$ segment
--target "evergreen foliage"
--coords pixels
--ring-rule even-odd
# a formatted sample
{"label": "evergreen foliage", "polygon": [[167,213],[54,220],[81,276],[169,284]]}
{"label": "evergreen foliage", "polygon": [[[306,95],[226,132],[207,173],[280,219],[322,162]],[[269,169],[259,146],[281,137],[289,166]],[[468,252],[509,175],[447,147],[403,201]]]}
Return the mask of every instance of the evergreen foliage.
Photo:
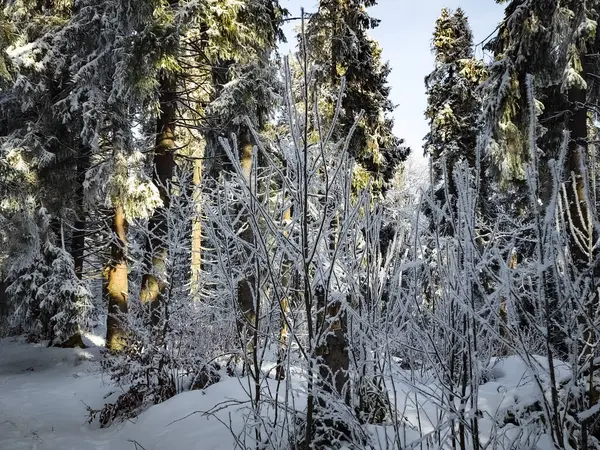
{"label": "evergreen foliage", "polygon": [[375,191],[385,192],[399,164],[406,159],[410,149],[403,146],[403,141],[393,134],[393,121],[390,116],[394,108],[389,98],[390,88],[387,83],[387,77],[390,71],[389,65],[381,60],[381,48],[367,33],[379,25],[379,20],[370,17],[366,9],[377,1],[321,0],[317,11],[308,20],[306,31],[306,50],[310,64],[315,66],[317,80],[322,87],[326,113],[324,120],[328,123],[332,123],[342,76],[346,86],[340,113],[340,135],[348,134],[360,112],[365,111],[358,127],[353,134],[350,146],[351,154],[357,161],[354,184],[360,190],[371,183]]}
{"label": "evergreen foliage", "polygon": [[464,160],[471,169],[476,169],[477,157],[477,142],[479,131],[480,102],[476,90],[487,74],[483,62],[474,58],[472,35],[467,18],[461,8],[454,12],[444,8],[436,22],[432,45],[436,67],[434,71],[426,77],[425,83],[427,88],[428,104],[425,115],[429,120],[431,130],[425,139],[424,149],[431,161],[433,174],[432,187],[434,199],[440,203],[435,207],[451,218],[434,219],[448,233],[456,214],[453,205],[456,201],[457,192],[453,175],[455,165]]}
{"label": "evergreen foliage", "polygon": [[52,343],[62,343],[80,331],[80,327],[84,322],[91,306],[91,295],[84,283],[76,277],[71,256],[64,250],[50,224],[51,217],[44,208],[40,208],[34,211],[19,213],[19,228],[12,230],[21,236],[21,242],[12,241],[13,249],[10,256],[12,263],[6,277],[9,283],[7,293],[12,297],[10,322],[13,327],[21,328],[33,339],[47,339]]}

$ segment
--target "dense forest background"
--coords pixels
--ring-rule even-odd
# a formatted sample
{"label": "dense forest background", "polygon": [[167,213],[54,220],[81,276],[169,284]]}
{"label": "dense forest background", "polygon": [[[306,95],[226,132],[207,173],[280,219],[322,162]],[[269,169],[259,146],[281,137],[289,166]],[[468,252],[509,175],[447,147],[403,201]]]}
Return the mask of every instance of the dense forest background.
{"label": "dense forest background", "polygon": [[[485,45],[493,61],[476,59],[470,25],[462,9],[443,9],[431,32],[435,66],[426,78],[428,131],[423,149],[429,160],[429,181],[423,190],[403,165],[411,151],[394,133],[388,76],[391,71],[370,31],[380,23],[367,12],[376,0],[320,0],[315,14],[290,14],[275,0],[7,0],[0,11],[0,332],[59,347],[84,347],[84,335],[100,324],[105,330],[104,371],[123,393],[89,416],[106,427],[188,390],[206,389],[230,376],[247,382],[247,412],[240,448],[559,448],[600,449],[600,301],[597,155],[600,88],[600,0],[505,0],[505,17]],[[491,416],[483,414],[479,393],[494,377],[494,363],[517,356],[532,374],[534,395],[517,399]],[[415,390],[414,403],[436,405],[427,427],[407,421],[397,403],[400,392],[394,385],[400,373]],[[297,52],[281,59],[282,26],[292,20],[296,25]],[[293,392],[302,392],[303,403],[295,404]]]}

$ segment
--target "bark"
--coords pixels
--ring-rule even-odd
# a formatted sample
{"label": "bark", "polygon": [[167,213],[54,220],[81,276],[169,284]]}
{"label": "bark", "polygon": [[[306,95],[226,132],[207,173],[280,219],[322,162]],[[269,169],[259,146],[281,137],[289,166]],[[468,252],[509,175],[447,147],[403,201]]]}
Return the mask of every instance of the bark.
{"label": "bark", "polygon": [[332,31],[331,42],[330,81],[332,86],[336,86],[338,81],[337,66],[337,60],[340,47],[339,41],[341,38],[339,35],[338,25],[339,13],[339,5],[338,0],[333,0],[331,8]]}
{"label": "bark", "polygon": [[[571,115],[569,123],[570,137],[567,164],[567,177],[568,224],[570,225],[569,248],[574,264],[580,273],[587,274],[591,279],[592,284],[588,298],[584,300],[584,309],[578,320],[583,331],[581,344],[583,348],[581,365],[589,364],[587,394],[588,407],[596,405],[600,396],[594,385],[596,368],[594,363],[597,338],[594,326],[599,300],[597,286],[600,268],[597,262],[597,252],[595,245],[598,239],[594,214],[594,207],[591,201],[588,180],[588,165],[587,161],[588,149],[588,118],[586,90],[575,88],[569,92],[569,101],[571,105]],[[600,435],[598,427],[592,423],[584,422],[582,426],[582,437],[589,433],[596,436]],[[583,438],[582,444],[587,446],[587,437]]]}
{"label": "bark", "polygon": [[[71,254],[74,264],[74,270],[77,278],[82,281],[83,275],[85,248],[86,220],[86,212],[84,204],[84,187],[85,177],[90,165],[90,147],[83,145],[79,149],[79,153],[77,161],[77,167],[75,199],[77,210],[77,218],[74,223],[74,228],[71,246]],[[70,348],[76,347],[85,348],[80,331],[78,330],[69,338],[56,346]]]}
{"label": "bark", "polygon": [[[289,300],[288,295],[292,286],[293,273],[292,275],[293,263],[286,256],[282,266],[282,286],[283,296],[280,301],[280,313],[279,348],[277,361],[277,365],[275,377],[278,381],[285,379],[285,371],[284,364],[287,351],[289,329],[287,325],[287,317],[289,309]],[[282,221],[284,226],[288,225],[291,219],[291,206],[285,210]],[[289,239],[289,232],[284,233]]]}
{"label": "bark", "polygon": [[202,236],[201,201],[201,192],[200,187],[202,180],[202,160],[195,160],[194,164],[193,183],[194,189],[192,195],[192,200],[194,208],[194,215],[192,219],[192,234],[191,257],[191,293],[194,298],[198,297],[200,288],[199,281],[199,277],[202,267]]}
{"label": "bark", "polygon": [[[217,180],[223,171],[232,167],[227,163],[227,155],[219,142],[219,137],[225,134],[228,138],[228,132],[219,134],[216,130],[225,127],[223,123],[217,122],[214,126],[214,130],[209,130],[206,136],[207,145],[205,153],[207,157],[206,162],[207,166],[205,170],[206,174],[210,180]],[[230,81],[229,70],[232,63],[226,60],[217,59],[216,63],[211,67],[211,75],[214,92],[211,101],[213,101],[221,95],[224,85]],[[207,32],[208,28],[204,31]],[[224,118],[218,118],[221,120]]]}
{"label": "bark", "polygon": [[74,267],[77,278],[81,280],[83,275],[85,244],[86,213],[84,203],[84,187],[85,177],[90,165],[90,148],[86,146],[81,146],[77,164],[77,185],[76,189],[77,219],[74,224],[74,230],[71,248],[71,252],[74,262]]}
{"label": "bark", "polygon": [[319,286],[316,292],[317,307],[319,312],[317,317],[320,328],[319,335],[325,340],[316,350],[316,355],[318,359],[318,375],[315,411],[315,432],[314,441],[317,448],[329,448],[328,444],[331,440],[348,439],[350,435],[349,425],[327,415],[328,404],[331,398],[343,399],[346,404],[350,406],[350,399],[348,381],[349,358],[348,345],[346,338],[347,330],[347,315],[342,311],[340,302],[331,302],[324,288]]}
{"label": "bark", "polygon": [[[317,433],[315,437],[317,448],[332,439],[349,438],[350,432],[347,424],[325,416],[327,408],[328,397],[342,398],[346,404],[350,406],[349,383],[349,355],[347,337],[347,319],[346,314],[342,309],[342,304],[338,301],[331,301],[327,287],[324,283],[316,288],[315,296],[317,301],[317,334],[321,337],[322,343],[316,348],[316,355],[318,359],[318,384],[317,403],[314,408],[318,418],[316,422],[319,428],[326,430],[324,434]],[[340,228],[339,217],[334,215],[329,224],[329,254],[333,263],[337,242],[338,232]],[[346,298],[349,303],[352,299]]]}
{"label": "bark", "polygon": [[568,150],[567,167],[568,182],[567,189],[569,216],[571,226],[570,241],[570,250],[575,263],[581,269],[585,269],[593,260],[593,221],[589,201],[586,190],[586,176],[587,134],[588,130],[587,123],[586,92],[582,89],[573,88],[569,94],[569,98],[572,108],[569,126],[571,137]]}
{"label": "bark", "polygon": [[128,308],[128,282],[126,246],[127,244],[127,231],[128,225],[121,205],[117,205],[114,210],[114,215],[112,229],[114,237],[111,247],[111,258],[109,264],[105,270],[105,274],[106,282],[105,286],[108,304],[106,347],[111,351],[118,352],[123,350],[126,345],[126,330],[123,321],[124,316],[127,312]]}
{"label": "bark", "polygon": [[347,327],[345,314],[341,310],[341,306],[340,302],[329,302],[329,305],[325,306],[326,296],[322,291],[317,293],[317,297],[319,304],[319,309],[323,308],[324,312],[320,313],[324,315],[325,330],[323,332],[325,336],[325,343],[320,346],[317,353],[322,362],[320,365],[320,373],[322,381],[322,388],[329,393],[335,393],[349,401],[348,394],[344,395],[344,389],[348,380],[349,357],[346,338]]}
{"label": "bark", "polygon": [[150,311],[152,325],[156,325],[160,316],[160,310],[159,306],[163,300],[163,296],[166,286],[168,225],[166,216],[170,205],[170,199],[169,184],[173,176],[175,163],[174,157],[175,147],[176,91],[176,81],[174,77],[163,74],[160,80],[160,113],[157,120],[157,135],[154,153],[154,181],[159,190],[162,206],[156,209],[149,222],[149,237],[147,242],[146,255],[147,272],[143,276],[140,296],[142,304],[146,305]]}
{"label": "bark", "polygon": [[[331,302],[323,288],[319,287],[316,294],[319,312],[319,322],[322,326],[322,330],[320,334],[324,336],[325,342],[318,347],[317,354],[321,360],[320,369],[322,384],[321,388],[328,393],[336,393],[341,397],[344,392],[348,379],[349,359],[348,346],[346,338],[347,328],[347,322],[345,313],[341,309],[342,307],[340,302]],[[342,397],[349,403],[348,392]]]}
{"label": "bark", "polygon": [[[255,312],[254,297],[256,293],[256,277],[254,264],[250,264],[245,277],[238,281],[237,288],[237,300],[242,316],[238,325],[241,329],[248,329],[248,326],[254,326],[255,320]],[[253,146],[249,137],[249,130],[243,130],[240,135],[240,162],[245,180],[248,184],[252,183]],[[251,252],[250,248],[254,245],[254,234],[246,216],[241,224],[242,230],[239,236],[248,244],[245,251],[246,260],[251,259]],[[242,333],[243,339],[249,338]]]}

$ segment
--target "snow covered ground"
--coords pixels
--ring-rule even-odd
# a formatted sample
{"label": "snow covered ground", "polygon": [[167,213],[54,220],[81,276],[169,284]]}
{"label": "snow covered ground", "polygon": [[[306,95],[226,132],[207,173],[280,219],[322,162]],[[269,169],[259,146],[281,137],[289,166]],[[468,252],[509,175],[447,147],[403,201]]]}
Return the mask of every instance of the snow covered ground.
{"label": "snow covered ground", "polygon": [[[108,400],[119,394],[103,376],[99,362],[101,348],[87,337],[88,349],[61,349],[26,343],[21,339],[5,339],[0,341],[0,450],[89,450],[93,449],[128,450],[171,450],[210,449],[229,450],[235,448],[235,439],[228,427],[241,430],[243,419],[243,406],[235,401],[247,399],[242,380],[226,377],[204,391],[194,391],[181,394],[162,404],[151,407],[136,419],[114,425],[107,429],[100,429],[98,423],[88,424],[87,406],[98,410]],[[492,419],[507,410],[532,403],[539,396],[531,378],[531,372],[519,358],[511,357],[497,363],[490,372],[490,380],[481,386],[479,403],[482,416],[482,435],[484,439],[500,433],[506,436],[507,443],[513,439],[522,440],[523,430],[511,424],[497,430]],[[408,424],[419,429],[425,434],[434,428],[429,418],[436,420],[436,388],[425,385],[419,386],[417,395],[399,377],[396,381],[398,406]],[[552,448],[546,437],[537,435],[530,448]],[[393,427],[371,427],[383,440],[389,440]],[[231,401],[231,406],[211,415],[202,414],[225,401]],[[415,429],[408,430],[407,439],[414,442],[420,438]],[[544,361],[540,358],[540,371],[544,372]],[[514,443],[505,448],[522,448]],[[415,403],[419,404],[418,412]]]}
{"label": "snow covered ground", "polygon": [[127,450],[144,449],[149,450],[230,449],[234,448],[234,439],[218,418],[229,421],[227,410],[208,418],[199,413],[183,418],[197,411],[205,411],[228,398],[243,398],[243,388],[236,379],[229,378],[208,390],[188,392],[149,409],[137,419],[105,429],[100,429],[98,423],[88,424],[87,405],[98,410],[105,402],[104,397],[115,390],[103,377],[99,363],[100,347],[91,347],[85,350],[49,348],[40,345],[28,344],[19,339],[5,339],[0,341],[0,450],[89,450],[94,449]]}

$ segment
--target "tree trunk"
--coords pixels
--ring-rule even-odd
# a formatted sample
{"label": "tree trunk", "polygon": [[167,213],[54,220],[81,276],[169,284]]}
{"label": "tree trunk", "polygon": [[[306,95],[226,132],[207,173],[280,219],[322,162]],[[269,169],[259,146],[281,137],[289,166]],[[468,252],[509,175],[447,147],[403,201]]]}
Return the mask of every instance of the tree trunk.
{"label": "tree trunk", "polygon": [[160,81],[160,112],[157,122],[157,136],[154,154],[154,181],[159,190],[162,206],[156,209],[149,222],[149,234],[146,251],[146,260],[147,270],[142,279],[142,286],[140,296],[142,304],[149,308],[152,325],[156,325],[160,316],[160,306],[167,281],[167,250],[168,228],[167,217],[170,201],[169,184],[173,177],[175,162],[174,158],[175,140],[176,96],[176,81],[175,77],[162,74]]}
{"label": "tree trunk", "polygon": [[574,262],[578,268],[585,270],[593,260],[593,245],[594,241],[593,230],[593,220],[586,187],[587,165],[585,160],[587,153],[587,134],[588,130],[587,123],[586,92],[582,89],[573,88],[569,94],[569,99],[572,109],[569,123],[570,137],[567,162],[566,161],[568,181],[567,190],[568,206],[570,218],[569,222],[572,227],[570,235],[570,249]]}
{"label": "tree trunk", "polygon": [[107,331],[106,340],[106,348],[111,351],[118,352],[123,350],[126,345],[126,332],[123,320],[128,308],[128,282],[126,246],[127,244],[127,231],[128,225],[124,215],[124,211],[122,205],[117,205],[114,210],[114,214],[112,230],[114,236],[111,245],[111,258],[109,264],[105,270],[106,285],[105,286],[108,299]]}
{"label": "tree trunk", "polygon": [[[598,270],[596,262],[596,251],[594,245],[597,239],[597,234],[595,230],[595,220],[592,213],[593,207],[590,203],[587,178],[588,174],[586,157],[588,150],[588,135],[586,97],[586,93],[584,89],[573,88],[569,94],[569,100],[572,109],[569,123],[570,137],[566,166],[567,172],[567,184],[566,189],[568,205],[568,212],[567,223],[570,227],[569,240],[569,248],[573,262],[580,273],[586,273],[593,278]],[[584,330],[584,342],[590,344],[595,342],[594,332],[592,323],[595,307],[598,302],[596,286],[591,289],[591,294],[585,304],[587,310],[580,320]],[[586,356],[594,350],[589,348]]]}
{"label": "tree trunk", "polygon": [[[209,130],[205,137],[207,142],[205,151],[206,159],[206,165],[205,172],[207,177],[212,181],[217,180],[224,169],[232,168],[227,161],[226,153],[219,142],[219,137],[224,136],[229,138],[229,133],[233,131],[221,122],[224,118],[219,118],[218,122],[214,124],[214,130]],[[214,90],[211,101],[215,100],[221,95],[223,88],[230,80],[229,72],[232,62],[218,58],[211,68],[211,77]],[[217,128],[225,128],[226,131],[217,132]],[[205,32],[209,32],[207,27]]]}
{"label": "tree trunk", "polygon": [[191,256],[191,285],[190,290],[193,298],[198,298],[200,290],[200,282],[199,278],[202,267],[202,233],[201,204],[201,187],[202,177],[202,160],[194,160],[193,187],[192,199],[194,210],[194,215],[192,219],[192,233]]}
{"label": "tree trunk", "polygon": [[317,293],[318,307],[322,312],[318,314],[325,316],[320,320],[324,325],[324,329],[321,334],[325,337],[325,342],[317,349],[317,354],[322,361],[320,365],[320,372],[322,383],[322,389],[329,393],[335,393],[349,403],[348,393],[343,394],[348,380],[349,356],[347,345],[346,336],[347,329],[345,312],[341,311],[341,306],[340,302],[331,302],[320,287]]}
{"label": "tree trunk", "polygon": [[[244,277],[237,282],[237,301],[242,315],[238,324],[240,331],[254,326],[255,320],[255,309],[254,300],[256,293],[256,277],[254,264],[248,262],[249,266]],[[253,151],[253,146],[249,138],[250,130],[243,130],[240,134],[240,162],[245,180],[251,190],[252,177]],[[252,228],[249,223],[247,215],[252,213],[248,212],[242,219],[240,236],[248,245],[245,256],[247,261],[251,258],[251,251],[249,247],[253,246],[255,237]],[[249,339],[246,331],[241,334],[243,339]]]}
{"label": "tree trunk", "polygon": [[[566,188],[568,205],[567,223],[570,227],[569,240],[569,249],[575,266],[579,273],[588,275],[591,284],[588,298],[584,299],[583,310],[580,314],[579,321],[583,333],[581,337],[582,353],[581,366],[588,366],[587,407],[589,408],[597,404],[599,397],[598,391],[594,385],[596,348],[597,338],[595,328],[596,316],[599,300],[597,286],[600,274],[600,267],[597,262],[597,251],[595,245],[598,239],[597,224],[594,214],[595,209],[591,201],[588,179],[588,115],[586,90],[574,87],[569,93],[569,100],[571,107],[571,115],[569,123],[570,137],[567,164],[567,184]],[[587,434],[600,435],[598,427],[592,420],[582,422],[582,445],[587,446]]]}
{"label": "tree trunk", "polygon": [[337,85],[338,80],[337,67],[338,56],[340,47],[340,39],[343,39],[339,34],[338,26],[339,14],[339,5],[338,0],[333,0],[331,10],[332,30],[331,41],[330,82],[332,87]]}
{"label": "tree trunk", "polygon": [[[82,281],[85,252],[86,216],[84,193],[84,187],[85,177],[90,165],[90,148],[86,145],[79,146],[79,153],[77,159],[77,167],[75,200],[77,208],[77,219],[75,220],[70,252],[74,263],[74,270],[77,278]],[[71,348],[76,347],[84,348],[86,347],[82,340],[81,331],[77,330],[72,336],[65,341],[60,343],[58,346]]]}
{"label": "tree trunk", "polygon": [[90,165],[90,148],[86,146],[82,146],[78,157],[77,166],[77,176],[76,201],[78,210],[77,213],[77,218],[74,224],[74,229],[71,247],[71,254],[73,258],[75,273],[78,279],[82,279],[83,275],[83,271],[85,248],[86,218],[86,212],[84,204],[84,184],[87,171]]}
{"label": "tree trunk", "polygon": [[[315,295],[317,302],[317,335],[321,337],[322,343],[316,348],[316,355],[318,359],[318,384],[317,403],[315,407],[317,429],[324,428],[324,433],[318,432],[315,436],[316,446],[320,448],[332,439],[347,439],[350,435],[349,425],[327,416],[328,397],[342,398],[346,405],[350,405],[349,385],[349,365],[350,361],[347,338],[347,318],[340,301],[332,301],[324,279],[316,290]],[[329,223],[329,255],[333,265],[340,225],[339,218],[336,214]],[[329,199],[325,207],[334,207]],[[348,303],[352,301],[347,297]]]}
{"label": "tree trunk", "polygon": [[330,416],[328,404],[332,399],[343,399],[346,405],[350,405],[350,399],[348,382],[349,358],[348,345],[346,337],[347,331],[347,318],[339,301],[332,302],[322,286],[318,286],[315,294],[317,301],[318,314],[317,321],[319,325],[318,333],[324,341],[317,347],[316,352],[318,363],[318,375],[315,411],[315,429],[314,442],[317,448],[329,448],[328,444],[333,440],[345,440],[350,438],[350,430],[348,424]]}
{"label": "tree trunk", "polygon": [[[292,273],[294,265],[292,261],[286,255],[282,267],[282,292],[283,296],[280,300],[280,313],[279,348],[278,352],[277,365],[275,377],[278,381],[285,379],[285,369],[284,364],[287,351],[288,339],[288,334],[287,317],[289,309],[289,293],[293,286],[294,274]],[[283,226],[288,226],[291,220],[291,207],[288,207],[283,214],[282,222]],[[285,234],[289,239],[289,233],[287,232]],[[284,199],[285,202],[285,194]]]}

